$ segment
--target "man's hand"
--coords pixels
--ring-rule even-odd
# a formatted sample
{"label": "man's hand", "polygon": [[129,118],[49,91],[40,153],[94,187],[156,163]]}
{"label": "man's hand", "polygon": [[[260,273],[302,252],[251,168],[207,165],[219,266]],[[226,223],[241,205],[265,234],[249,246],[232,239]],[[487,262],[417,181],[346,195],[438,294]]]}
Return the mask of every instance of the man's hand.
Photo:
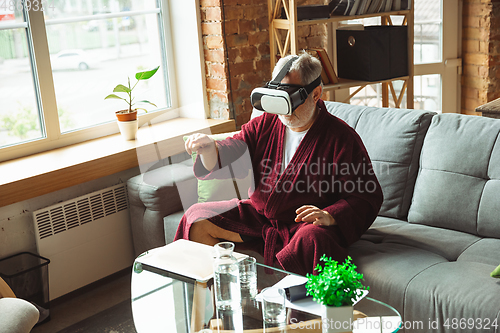
{"label": "man's hand", "polygon": [[206,170],[212,170],[215,166],[217,162],[218,156],[217,148],[215,141],[206,134],[197,133],[188,137],[185,143],[185,148],[188,154],[195,152],[200,155],[202,162]]}
{"label": "man's hand", "polygon": [[335,225],[336,223],[335,219],[326,211],[320,209],[314,206],[310,205],[304,205],[296,210],[297,215],[294,222],[306,222],[311,223],[315,225],[322,225],[324,226]]}

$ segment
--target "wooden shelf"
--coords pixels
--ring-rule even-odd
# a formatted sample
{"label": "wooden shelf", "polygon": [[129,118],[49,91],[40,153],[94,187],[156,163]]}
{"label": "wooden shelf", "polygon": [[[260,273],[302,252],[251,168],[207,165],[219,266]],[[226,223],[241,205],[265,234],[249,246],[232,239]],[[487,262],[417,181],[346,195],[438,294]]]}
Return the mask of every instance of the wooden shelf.
{"label": "wooden shelf", "polygon": [[[297,26],[301,26],[315,24],[327,23],[344,21],[361,19],[368,18],[386,16],[397,16],[406,15],[412,11],[410,10],[402,10],[398,11],[384,12],[376,13],[359,15],[349,16],[333,16],[329,18],[325,19],[317,19],[297,21]],[[283,20],[286,21],[288,20]]]}
{"label": "wooden shelf", "polygon": [[[407,97],[406,108],[413,108],[413,79],[414,75],[413,64],[413,36],[414,32],[413,23],[414,22],[413,9],[348,16],[335,16],[324,19],[316,19],[297,21],[297,0],[268,0],[268,12],[270,19],[270,40],[271,68],[274,67],[278,55],[283,57],[289,54],[298,54],[298,27],[319,24],[330,24],[329,46],[326,48],[330,58],[336,70],[337,69],[336,58],[334,56],[336,48],[335,43],[335,30],[337,22],[376,17],[381,17],[381,25],[392,25],[392,21],[391,16],[404,16],[402,24],[408,26],[408,75],[385,80],[367,82],[363,81],[351,80],[339,78],[339,83],[324,85],[324,90],[334,92],[338,90],[356,87],[360,87],[343,102],[347,101],[357,93],[364,87],[368,85],[382,83],[382,104],[385,108],[389,106],[389,96],[392,95],[395,106],[400,108],[405,92]],[[405,81],[398,97],[392,83],[398,80]],[[281,19],[281,8],[286,8],[287,19]],[[282,35],[282,31],[286,31],[286,35]]]}
{"label": "wooden shelf", "polygon": [[323,86],[323,90],[327,91],[332,90],[344,89],[347,88],[363,86],[381,83],[385,83],[394,81],[401,80],[405,81],[408,80],[409,76],[401,76],[403,77],[392,78],[383,80],[375,81],[362,81],[339,78],[339,83],[335,84],[328,84]]}

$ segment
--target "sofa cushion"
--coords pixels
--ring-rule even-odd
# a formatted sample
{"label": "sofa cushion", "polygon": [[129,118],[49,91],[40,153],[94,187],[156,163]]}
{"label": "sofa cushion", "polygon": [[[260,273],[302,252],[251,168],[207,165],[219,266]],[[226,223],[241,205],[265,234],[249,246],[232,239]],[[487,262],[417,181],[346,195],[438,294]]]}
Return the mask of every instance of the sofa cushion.
{"label": "sofa cushion", "polygon": [[364,274],[364,284],[370,286],[370,297],[387,303],[394,307],[403,315],[404,310],[404,301],[407,287],[414,277],[433,265],[448,262],[446,259],[439,255],[425,250],[402,244],[388,243],[375,243],[362,239],[355,243],[349,248],[349,252],[360,273]]}
{"label": "sofa cushion", "polygon": [[361,237],[374,243],[399,244],[413,247],[434,253],[444,258],[449,261],[454,261],[458,259],[460,255],[472,245],[482,239],[477,236],[457,231],[427,226],[409,223],[404,221],[387,218],[378,217],[367,232]]}
{"label": "sofa cushion", "polygon": [[420,163],[420,170],[416,183],[412,203],[408,217],[409,222],[462,231],[486,237],[500,237],[500,224],[497,219],[500,214],[500,202],[497,197],[500,190],[500,146],[499,142],[500,126],[500,121],[482,117],[450,114],[443,114],[433,117],[431,125],[424,141]]}
{"label": "sofa cushion", "polygon": [[500,251],[497,250],[500,249],[500,239],[490,238],[484,238],[479,240],[466,249],[457,259],[457,261],[477,262],[489,265],[493,268],[500,263]]}
{"label": "sofa cushion", "polygon": [[420,153],[423,140],[429,126],[434,113],[425,111],[401,109],[379,108],[351,105],[333,102],[325,102],[327,109],[330,113],[343,120],[359,134],[365,145],[372,162],[374,170],[382,187],[384,199],[379,215],[398,218],[406,218],[411,201],[414,185],[418,170]]}
{"label": "sofa cushion", "polygon": [[[497,320],[496,325],[500,325],[498,321],[500,302],[498,295],[499,286],[498,281],[490,276],[491,266],[483,263],[465,262],[452,262],[438,263],[421,272],[408,284],[405,297],[403,317],[406,322],[423,321],[424,329],[418,331],[414,330],[410,332],[436,333],[441,332],[465,333],[476,332],[498,332],[493,321]],[[438,323],[433,327],[428,325],[429,320]]]}

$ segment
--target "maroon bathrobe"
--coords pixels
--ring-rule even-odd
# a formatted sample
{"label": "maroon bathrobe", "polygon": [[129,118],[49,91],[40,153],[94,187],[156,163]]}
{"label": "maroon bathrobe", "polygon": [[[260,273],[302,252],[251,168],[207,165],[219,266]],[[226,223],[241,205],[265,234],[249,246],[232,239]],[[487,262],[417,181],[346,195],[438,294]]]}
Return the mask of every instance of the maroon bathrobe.
{"label": "maroon bathrobe", "polygon": [[[366,149],[356,132],[343,121],[328,113],[322,100],[318,101],[319,115],[303,139],[285,170],[281,173],[286,128],[276,115],[266,113],[244,124],[240,132],[231,138],[217,142],[219,153],[219,166],[210,172],[206,170],[198,157],[194,166],[195,175],[200,179],[222,178],[221,173],[231,165],[235,178],[245,178],[251,168],[254,178],[254,188],[249,193],[249,199],[199,203],[188,209],[181,220],[175,239],[188,239],[191,224],[201,219],[207,219],[220,227],[240,234],[245,239],[255,237],[256,250],[263,254],[266,264],[272,266],[277,261],[285,270],[301,274],[312,273],[323,253],[342,262],[347,256],[347,247],[360,238],[373,222],[383,201],[382,191],[373,171]],[[313,205],[330,213],[338,225],[330,226],[317,226],[310,223],[294,222],[296,209],[304,205]]]}

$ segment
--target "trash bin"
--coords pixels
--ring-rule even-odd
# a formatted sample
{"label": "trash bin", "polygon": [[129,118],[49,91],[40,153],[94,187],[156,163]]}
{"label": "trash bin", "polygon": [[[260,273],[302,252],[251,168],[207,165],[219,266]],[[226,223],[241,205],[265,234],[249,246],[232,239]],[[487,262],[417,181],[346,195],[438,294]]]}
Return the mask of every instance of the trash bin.
{"label": "trash bin", "polygon": [[48,278],[48,266],[50,260],[35,254],[27,252],[23,252],[5,258],[0,260],[0,275],[10,287],[17,297],[28,301],[35,305],[40,312],[40,316],[38,324],[50,320],[50,310]]}

